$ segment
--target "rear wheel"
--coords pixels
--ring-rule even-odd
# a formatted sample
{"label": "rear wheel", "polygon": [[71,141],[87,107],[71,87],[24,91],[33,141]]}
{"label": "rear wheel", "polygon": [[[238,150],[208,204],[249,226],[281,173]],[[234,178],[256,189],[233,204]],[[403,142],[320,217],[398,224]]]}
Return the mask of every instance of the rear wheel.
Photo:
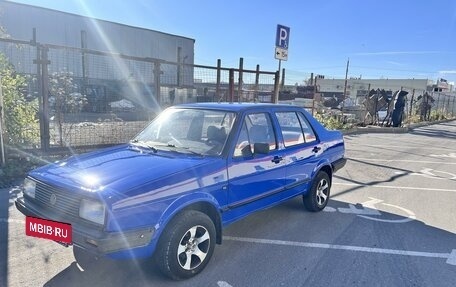
{"label": "rear wheel", "polygon": [[312,184],[311,189],[307,194],[303,196],[303,201],[305,206],[309,211],[316,212],[323,210],[327,204],[328,200],[329,200],[331,183],[329,176],[326,172],[321,171],[317,175]]}
{"label": "rear wheel", "polygon": [[191,277],[202,271],[208,263],[213,253],[215,246],[215,239],[216,233],[214,224],[210,218],[205,214],[201,212],[193,210],[189,210],[178,215],[171,221],[163,232],[158,244],[155,255],[157,265],[164,274],[169,277],[177,280]]}

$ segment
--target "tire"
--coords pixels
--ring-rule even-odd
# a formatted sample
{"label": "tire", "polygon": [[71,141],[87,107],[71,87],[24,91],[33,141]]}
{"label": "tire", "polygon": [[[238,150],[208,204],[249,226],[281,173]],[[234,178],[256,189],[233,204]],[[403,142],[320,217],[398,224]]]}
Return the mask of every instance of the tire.
{"label": "tire", "polygon": [[170,221],[163,232],[158,243],[155,255],[156,263],[163,274],[170,278],[177,280],[189,278],[201,272],[209,262],[215,247],[216,230],[213,221],[205,214],[201,212],[193,210],[188,210],[178,215]]}
{"label": "tire", "polygon": [[308,193],[303,196],[303,202],[307,210],[313,212],[317,212],[323,210],[327,204],[329,200],[331,184],[330,178],[326,172],[321,171],[317,175],[312,184],[311,188]]}

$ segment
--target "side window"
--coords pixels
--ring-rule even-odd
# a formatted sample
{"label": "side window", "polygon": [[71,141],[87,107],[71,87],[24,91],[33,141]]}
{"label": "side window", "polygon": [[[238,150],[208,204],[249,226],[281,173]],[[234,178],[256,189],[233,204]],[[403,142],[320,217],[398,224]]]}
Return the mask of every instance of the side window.
{"label": "side window", "polygon": [[301,126],[300,120],[295,112],[278,112],[276,114],[279,124],[281,127],[282,136],[283,138],[285,147],[288,147],[304,143],[304,135]]}
{"label": "side window", "polygon": [[255,114],[250,114],[245,117],[243,123],[239,137],[236,143],[236,147],[234,152],[234,156],[242,156],[242,149],[246,147],[246,146],[250,146],[252,153],[254,150],[254,143],[265,143],[269,144],[269,149],[273,150],[277,149],[276,139],[274,131],[269,115],[265,113],[257,113]]}
{"label": "side window", "polygon": [[317,139],[315,134],[312,128],[309,123],[305,117],[302,113],[298,113],[298,115],[301,125],[304,136],[304,139],[306,143],[314,142]]}

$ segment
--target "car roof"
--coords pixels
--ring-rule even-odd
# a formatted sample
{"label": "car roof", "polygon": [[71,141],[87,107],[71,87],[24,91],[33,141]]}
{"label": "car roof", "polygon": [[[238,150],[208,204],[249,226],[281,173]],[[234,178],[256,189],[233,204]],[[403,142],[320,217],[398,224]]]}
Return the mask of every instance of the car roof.
{"label": "car roof", "polygon": [[173,106],[177,108],[181,107],[192,108],[196,108],[213,109],[230,111],[237,112],[251,109],[264,108],[268,109],[269,108],[280,108],[297,109],[301,109],[296,106],[280,104],[264,103],[236,103],[220,102],[222,103],[214,102],[208,102],[206,103],[198,103],[184,104]]}

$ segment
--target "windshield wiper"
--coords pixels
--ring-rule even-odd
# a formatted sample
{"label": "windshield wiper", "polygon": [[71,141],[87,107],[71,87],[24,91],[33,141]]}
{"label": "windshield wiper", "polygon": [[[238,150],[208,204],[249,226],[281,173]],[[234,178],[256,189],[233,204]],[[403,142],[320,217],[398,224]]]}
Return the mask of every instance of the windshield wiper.
{"label": "windshield wiper", "polygon": [[195,155],[202,156],[202,154],[194,151],[189,148],[190,147],[176,146],[176,145],[171,143],[167,143],[167,145],[165,146],[172,148],[183,150],[190,153]]}
{"label": "windshield wiper", "polygon": [[151,145],[146,142],[137,140],[138,139],[136,139],[129,142],[136,146],[143,147],[141,148],[146,148],[151,150],[155,153],[159,152],[158,151],[155,147]]}

